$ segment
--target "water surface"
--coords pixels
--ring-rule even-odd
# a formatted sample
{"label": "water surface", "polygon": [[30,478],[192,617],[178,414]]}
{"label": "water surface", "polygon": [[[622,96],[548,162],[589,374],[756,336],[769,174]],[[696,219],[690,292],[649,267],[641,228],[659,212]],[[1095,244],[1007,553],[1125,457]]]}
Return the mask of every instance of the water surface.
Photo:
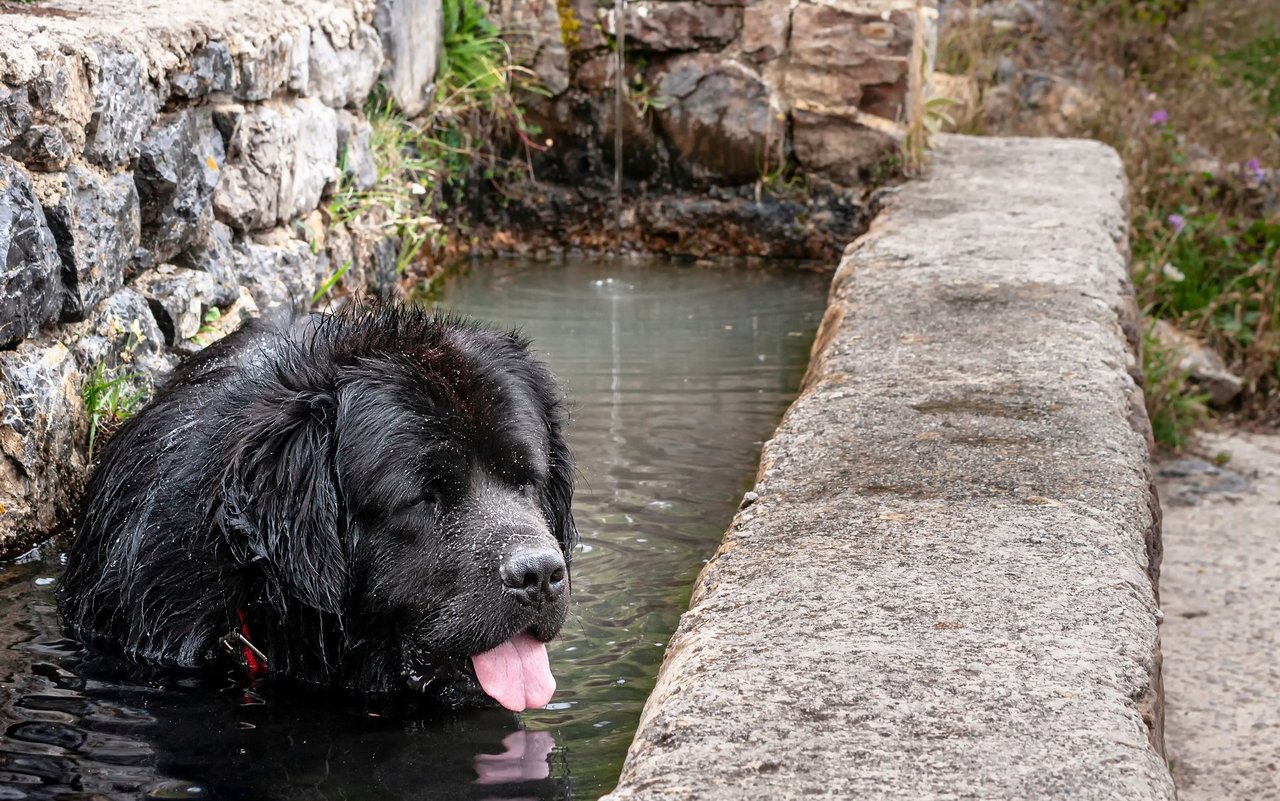
{"label": "water surface", "polygon": [[822,309],[828,277],[806,271],[584,260],[569,264],[484,263],[445,278],[432,297],[446,307],[524,331],[563,382],[573,405],[569,439],[579,464],[575,513],[584,544],[574,560],[574,600],[569,621],[550,654],[560,689],[549,708],[516,716],[496,709],[442,717],[427,710],[373,706],[326,696],[256,696],[228,683],[158,678],[148,684],[92,657],[59,636],[51,607],[57,559],[8,565],[0,573],[0,670],[8,694],[0,714],[0,798],[57,797],[68,790],[132,797],[259,799],[382,799],[595,798],[612,788],[668,639],[688,599],[690,587],[753,479],[760,448],[794,395]]}

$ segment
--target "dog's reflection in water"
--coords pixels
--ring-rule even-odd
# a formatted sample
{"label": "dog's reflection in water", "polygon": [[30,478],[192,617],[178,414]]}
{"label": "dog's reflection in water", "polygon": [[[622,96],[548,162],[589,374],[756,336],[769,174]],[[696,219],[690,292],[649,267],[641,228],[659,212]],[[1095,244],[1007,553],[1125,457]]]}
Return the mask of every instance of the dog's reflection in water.
{"label": "dog's reflection in water", "polygon": [[473,759],[477,777],[476,784],[494,785],[541,781],[550,778],[550,765],[548,759],[555,746],[554,738],[549,732],[520,730],[507,735],[502,741],[503,753],[495,755],[479,754]]}

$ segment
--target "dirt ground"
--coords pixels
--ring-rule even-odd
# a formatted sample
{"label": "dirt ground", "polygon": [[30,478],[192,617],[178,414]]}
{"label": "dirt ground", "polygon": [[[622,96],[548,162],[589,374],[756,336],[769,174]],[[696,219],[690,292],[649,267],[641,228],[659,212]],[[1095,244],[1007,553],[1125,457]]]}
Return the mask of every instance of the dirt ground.
{"label": "dirt ground", "polygon": [[[1280,434],[1229,433],[1203,437],[1197,450],[1203,457],[1166,461],[1158,465],[1164,520],[1165,554],[1161,585],[1164,622],[1162,630],[1166,700],[1166,744],[1181,801],[1280,801]],[[1221,467],[1213,464],[1218,454],[1230,455]]]}

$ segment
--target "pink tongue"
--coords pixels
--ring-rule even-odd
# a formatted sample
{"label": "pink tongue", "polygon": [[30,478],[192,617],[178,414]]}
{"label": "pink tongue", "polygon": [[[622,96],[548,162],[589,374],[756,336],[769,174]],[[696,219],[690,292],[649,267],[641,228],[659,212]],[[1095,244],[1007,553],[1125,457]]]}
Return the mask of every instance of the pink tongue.
{"label": "pink tongue", "polygon": [[471,656],[477,677],[484,691],[510,711],[520,712],[528,708],[540,708],[549,703],[555,690],[555,680],[551,673],[545,644],[527,634],[520,634],[489,651]]}

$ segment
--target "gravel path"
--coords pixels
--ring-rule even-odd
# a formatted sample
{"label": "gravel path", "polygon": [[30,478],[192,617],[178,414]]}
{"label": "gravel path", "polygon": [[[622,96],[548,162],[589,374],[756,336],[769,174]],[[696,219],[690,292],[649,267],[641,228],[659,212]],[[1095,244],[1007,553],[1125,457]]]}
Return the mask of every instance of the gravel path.
{"label": "gravel path", "polygon": [[1159,465],[1164,520],[1165,556],[1161,587],[1165,620],[1162,629],[1166,699],[1166,743],[1181,801],[1280,801],[1280,435],[1235,434],[1206,437],[1201,451],[1208,455],[1227,453],[1232,458],[1220,469],[1200,459],[1183,459]]}

